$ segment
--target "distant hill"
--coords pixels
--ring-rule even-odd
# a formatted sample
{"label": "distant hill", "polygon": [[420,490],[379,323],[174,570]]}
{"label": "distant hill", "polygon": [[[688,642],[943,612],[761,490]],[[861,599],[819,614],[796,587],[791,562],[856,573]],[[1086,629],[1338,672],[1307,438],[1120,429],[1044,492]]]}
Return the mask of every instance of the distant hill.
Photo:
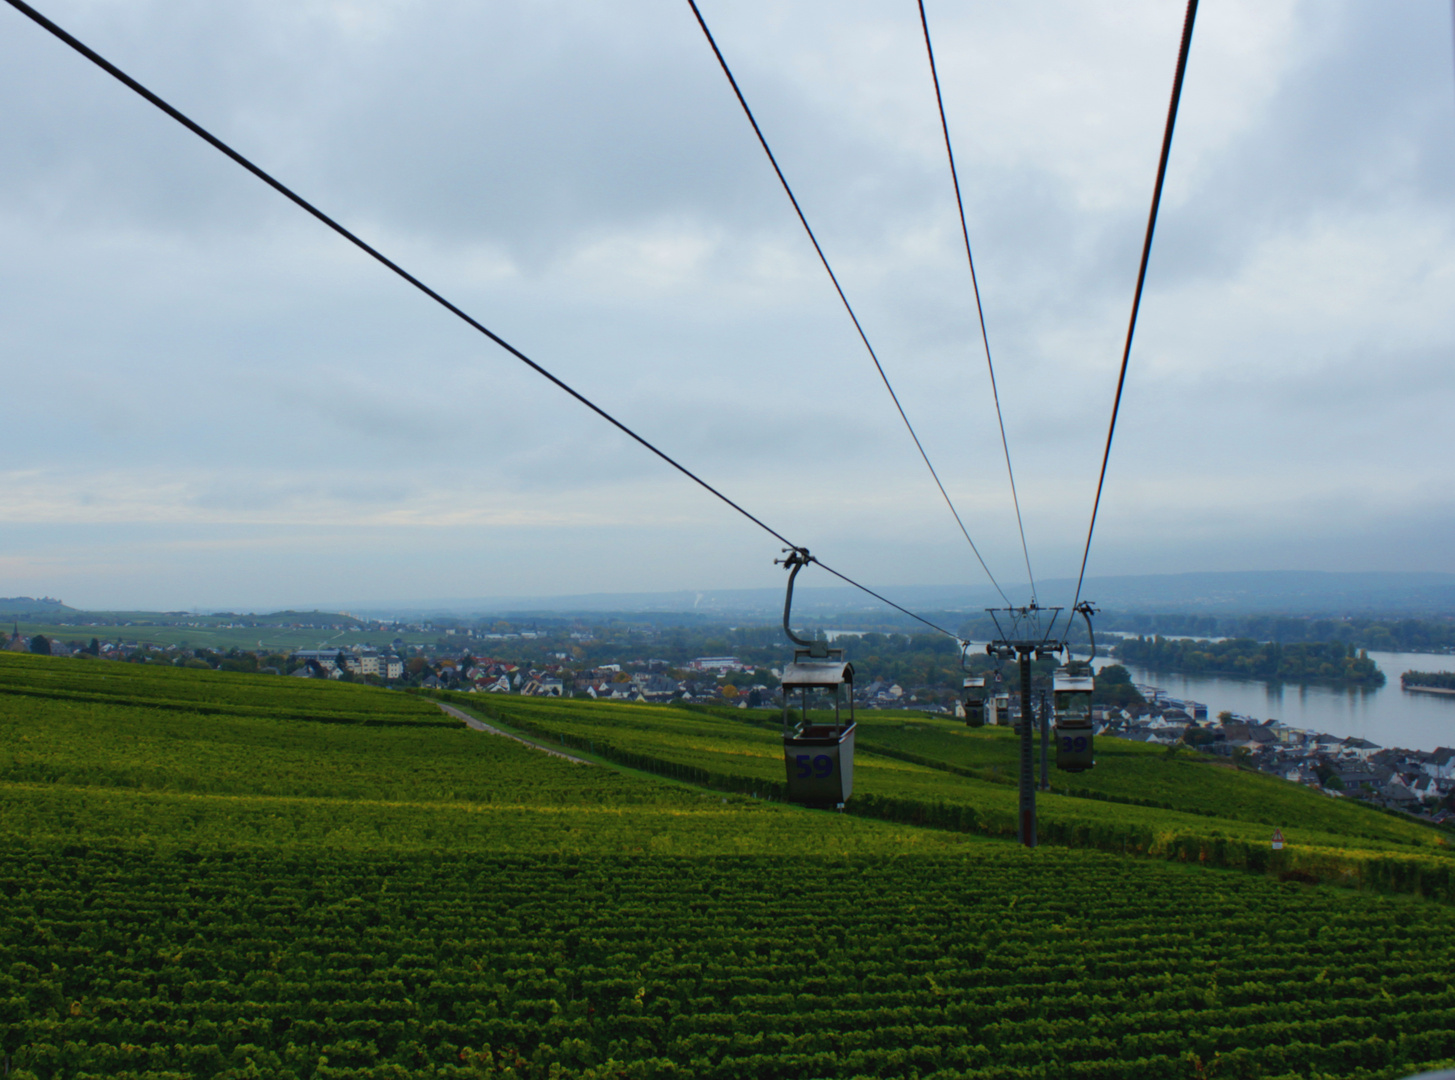
{"label": "distant hill", "polygon": [[[1430,615],[1455,613],[1455,574],[1374,572],[1362,573],[1334,573],[1311,571],[1266,571],[1108,577],[1089,579],[1082,595],[1094,599],[1104,608],[1128,611],[1176,611],[1218,613],[1277,613],[1323,615]],[[1045,582],[1041,591],[1074,589],[1074,582]]]}
{"label": "distant hill", "polygon": [[[1331,573],[1311,571],[1254,571],[1089,577],[1081,595],[1109,611],[1173,613],[1339,615],[1422,615],[1455,614],[1455,573]],[[729,589],[692,591],[584,594],[548,597],[521,596],[428,601],[390,606],[364,604],[348,605],[349,610],[378,616],[584,614],[627,613],[676,613],[702,619],[739,617],[773,619],[781,614],[784,593],[779,589]],[[874,585],[877,591],[919,612],[975,612],[1003,602],[989,586]],[[860,612],[884,612],[882,605],[850,587],[800,587],[795,591],[794,612],[808,618]],[[1041,603],[1069,605],[1076,588],[1072,578],[1038,581]],[[1023,604],[1029,597],[1025,585],[1006,586],[1012,601]]]}
{"label": "distant hill", "polygon": [[70,608],[59,600],[47,597],[40,598],[24,597],[0,597],[0,615],[6,618],[24,616],[38,616],[37,622],[42,618],[75,613],[77,609]]}
{"label": "distant hill", "polygon": [[[1089,577],[1081,594],[1107,613],[1333,616],[1420,616],[1455,615],[1455,573],[1334,573],[1311,571],[1255,571]],[[55,623],[81,615],[128,620],[205,622],[226,619],[255,624],[295,624],[309,626],[357,625],[360,619],[501,616],[510,618],[581,615],[601,619],[615,615],[648,617],[650,622],[684,624],[725,621],[776,621],[782,616],[783,592],[778,588],[738,589],[443,599],[386,605],[367,603],[341,605],[350,615],[337,610],[279,611],[266,614],[223,612],[209,613],[84,612],[52,598],[0,597],[0,617]],[[977,615],[990,606],[1005,604],[989,585],[871,585],[880,593],[924,615]],[[801,586],[795,591],[794,614],[810,623],[866,617],[903,619],[855,588]],[[1069,605],[1076,589],[1073,579],[1039,580],[1038,596],[1045,605]],[[1030,596],[1024,584],[1006,584],[1012,602],[1025,603]]]}

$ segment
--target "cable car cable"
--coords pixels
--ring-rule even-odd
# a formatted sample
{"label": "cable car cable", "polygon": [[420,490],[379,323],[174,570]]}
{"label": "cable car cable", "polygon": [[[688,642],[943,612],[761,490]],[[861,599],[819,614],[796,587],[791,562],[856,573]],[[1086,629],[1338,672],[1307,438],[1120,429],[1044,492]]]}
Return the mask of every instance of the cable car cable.
{"label": "cable car cable", "polygon": [[877,370],[918,450],[956,522],[980,564],[998,593],[1008,605],[1009,599],[984,560],[928,456],[856,314],[772,151],[725,58],[718,46],[695,0],[687,0],[701,28],[771,165],[791,203],[857,332]]}
{"label": "cable car cable", "polygon": [[1037,602],[1036,590],[1004,423],[981,297],[958,176],[924,4],[924,0],[918,0],[919,9],[929,63],[959,216],[980,329],[1013,501],[1030,587],[1032,605]]}
{"label": "cable car cable", "polygon": [[869,588],[824,564],[815,557],[813,561],[829,573],[872,597],[929,627],[957,641],[961,640],[958,635],[901,606]]}
{"label": "cable car cable", "polygon": [[[790,548],[802,550],[787,538],[626,425],[439,294],[409,272],[215,136],[22,0],[6,0],[10,5],[281,194],[532,369],[731,508]],[[948,636],[957,636],[814,558],[814,562],[834,576],[891,607]]]}
{"label": "cable car cable", "polygon": [[1083,584],[1122,396],[1150,255],[1165,178],[1193,32],[1198,0],[1188,0],[1168,113],[1128,327],[1098,482],[1072,609],[1076,610]]}

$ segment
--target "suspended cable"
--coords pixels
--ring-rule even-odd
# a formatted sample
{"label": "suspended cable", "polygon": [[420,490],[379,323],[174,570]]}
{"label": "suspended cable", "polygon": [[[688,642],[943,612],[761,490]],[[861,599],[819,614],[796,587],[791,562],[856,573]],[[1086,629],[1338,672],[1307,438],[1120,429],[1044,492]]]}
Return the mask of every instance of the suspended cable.
{"label": "suspended cable", "polygon": [[[22,0],[6,0],[6,2],[281,194],[539,374],[738,513],[790,548],[799,547],[780,533],[539,364],[329,216],[229,146]],[[885,604],[952,638],[957,636],[815,559],[827,572]]]}
{"label": "suspended cable", "polygon": [[989,568],[970,535],[959,513],[935,470],[882,365],[790,186],[710,30],[695,0],[687,0],[702,30],[770,163],[793,207],[857,332],[945,502],[976,558],[998,593],[1006,603],[1010,601]]}
{"label": "suspended cable", "polygon": [[961,226],[974,297],[1004,455],[1031,594],[1031,605],[1037,604],[1036,589],[1006,434],[981,297],[958,176],[924,4],[922,0],[918,4],[928,57]]}
{"label": "suspended cable", "polygon": [[1098,482],[1072,609],[1077,607],[1084,579],[1127,372],[1130,354],[1142,296],[1165,178],[1192,37],[1198,0],[1188,0],[1168,113],[1128,327]]}
{"label": "suspended cable", "polygon": [[813,561],[827,572],[887,605],[931,628],[956,640],[961,640],[957,635],[888,599],[876,592],[828,566],[815,557]]}

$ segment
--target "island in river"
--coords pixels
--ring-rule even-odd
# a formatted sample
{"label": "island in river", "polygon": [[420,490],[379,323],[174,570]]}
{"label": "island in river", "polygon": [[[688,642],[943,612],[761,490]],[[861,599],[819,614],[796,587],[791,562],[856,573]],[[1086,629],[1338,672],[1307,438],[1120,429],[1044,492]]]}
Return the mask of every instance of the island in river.
{"label": "island in river", "polygon": [[1404,690],[1444,694],[1455,694],[1455,672],[1423,672],[1410,670],[1401,674],[1401,683]]}
{"label": "island in river", "polygon": [[1381,687],[1386,678],[1366,651],[1339,642],[1281,644],[1245,638],[1216,641],[1192,639],[1169,639],[1160,636],[1126,638],[1114,647],[1114,653],[1120,660],[1156,670],[1189,674],[1227,675],[1270,681],[1331,683],[1344,686]]}

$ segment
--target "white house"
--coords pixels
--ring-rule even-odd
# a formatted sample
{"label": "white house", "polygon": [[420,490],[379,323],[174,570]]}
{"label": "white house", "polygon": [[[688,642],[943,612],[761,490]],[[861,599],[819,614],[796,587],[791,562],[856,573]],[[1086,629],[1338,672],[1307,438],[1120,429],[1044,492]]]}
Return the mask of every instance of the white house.
{"label": "white house", "polygon": [[1432,777],[1447,779],[1455,777],[1455,751],[1449,748],[1439,747],[1427,759],[1421,762],[1421,768]]}

